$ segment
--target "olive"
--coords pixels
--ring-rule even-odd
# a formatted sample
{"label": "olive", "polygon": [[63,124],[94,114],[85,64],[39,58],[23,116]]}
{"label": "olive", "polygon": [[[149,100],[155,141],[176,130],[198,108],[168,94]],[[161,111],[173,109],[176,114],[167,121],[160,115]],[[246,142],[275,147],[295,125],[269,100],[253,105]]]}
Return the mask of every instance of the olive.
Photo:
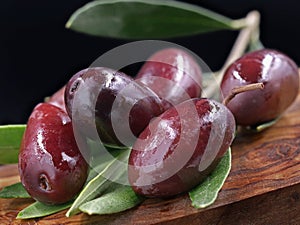
{"label": "olive", "polygon": [[196,61],[191,54],[184,50],[177,48],[166,48],[155,53],[148,59],[137,74],[136,79],[142,82],[148,86],[163,99],[165,103],[170,102],[169,106],[178,104],[190,98],[200,97],[201,93],[202,72],[200,67]]}
{"label": "olive", "polygon": [[19,156],[19,172],[22,184],[30,195],[35,199],[46,204],[57,204],[64,203],[72,199],[82,188],[87,178],[88,170],[88,165],[77,146],[73,131],[72,124],[70,119],[66,112],[56,106],[46,103],[39,103],[34,109],[29,118],[25,132],[21,144]]}
{"label": "olive", "polygon": [[83,70],[74,75],[67,84],[65,92],[65,99],[68,113],[84,134],[93,139],[99,137],[94,135],[92,128],[96,126],[97,132],[102,142],[108,145],[124,145],[131,146],[139,134],[148,124],[151,119],[161,114],[164,110],[163,105],[161,100],[154,92],[144,85],[136,83],[132,78],[121,72],[116,71],[112,69],[101,67],[96,67]]}
{"label": "olive", "polygon": [[291,104],[295,99],[299,90],[299,79],[298,68],[294,61],[284,54],[278,51],[270,49],[264,49],[251,52],[246,54],[231,64],[225,72],[221,85],[222,96],[228,96],[233,88],[255,83],[263,83],[264,87],[263,90],[257,90],[241,93],[236,96],[229,102],[227,106],[231,111],[235,117],[237,124],[244,126],[255,126],[275,119],[281,115]]}
{"label": "olive", "polygon": [[[67,112],[70,117],[71,119],[72,117],[72,112],[73,100],[75,96],[76,90],[79,89],[79,85],[84,82],[82,76],[88,71],[88,67],[87,69],[84,69],[78,72],[74,75],[71,78],[67,83],[65,89],[64,94],[64,98],[66,109]],[[90,73],[91,72],[95,69],[90,69]]]}
{"label": "olive", "polygon": [[135,192],[141,195],[149,197],[168,197],[188,191],[200,183],[216,166],[233,141],[235,130],[235,121],[233,115],[224,105],[213,100],[197,98],[185,101],[174,107],[169,109],[155,119],[151,121],[145,130],[140,134],[139,138],[135,143],[130,153],[128,169],[128,177],[130,184]]}

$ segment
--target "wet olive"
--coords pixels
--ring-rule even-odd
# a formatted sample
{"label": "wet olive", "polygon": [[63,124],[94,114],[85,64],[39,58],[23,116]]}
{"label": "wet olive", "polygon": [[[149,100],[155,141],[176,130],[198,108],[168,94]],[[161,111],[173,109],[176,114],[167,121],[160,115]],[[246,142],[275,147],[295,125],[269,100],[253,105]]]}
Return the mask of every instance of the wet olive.
{"label": "wet olive", "polygon": [[41,103],[36,106],[29,118],[25,132],[22,141],[19,156],[19,172],[22,184],[30,195],[35,199],[46,204],[58,204],[66,202],[72,199],[81,189],[86,181],[88,170],[88,165],[79,150],[77,146],[73,131],[72,124],[70,119],[66,112],[56,106],[46,103]]}
{"label": "wet olive", "polygon": [[140,70],[135,79],[142,82],[148,86],[164,100],[174,105],[178,104],[190,98],[200,97],[201,93],[202,72],[200,67],[192,55],[186,51],[182,49],[176,48],[168,48],[159,51],[152,55],[145,63]]}
{"label": "wet olive", "polygon": [[151,119],[161,114],[164,110],[161,99],[145,85],[136,83],[132,78],[123,73],[108,68],[100,67],[96,67],[83,70],[74,75],[70,80],[67,85],[65,93],[65,99],[68,113],[77,124],[83,132],[89,137],[93,138],[97,138],[92,131],[96,123],[96,128],[101,141],[106,144],[113,145],[124,145],[131,146],[139,134],[148,124]]}
{"label": "wet olive", "polygon": [[223,105],[213,100],[205,99],[190,99],[166,111],[158,117],[150,122],[146,129],[140,134],[139,138],[134,145],[131,151],[129,159],[128,174],[129,181],[135,192],[148,197],[167,197],[188,191],[200,183],[215,167],[221,158],[230,146],[233,140],[235,131],[235,121],[231,112]]}
{"label": "wet olive", "polygon": [[237,124],[244,126],[258,125],[275,119],[281,115],[291,104],[295,99],[299,91],[299,77],[297,65],[287,56],[281,52],[269,49],[263,49],[246,54],[229,66],[224,75],[221,85],[222,95],[226,97],[228,96],[233,88],[246,85],[260,82],[264,84],[264,89],[241,93],[234,97],[227,105],[234,115],[236,120]]}

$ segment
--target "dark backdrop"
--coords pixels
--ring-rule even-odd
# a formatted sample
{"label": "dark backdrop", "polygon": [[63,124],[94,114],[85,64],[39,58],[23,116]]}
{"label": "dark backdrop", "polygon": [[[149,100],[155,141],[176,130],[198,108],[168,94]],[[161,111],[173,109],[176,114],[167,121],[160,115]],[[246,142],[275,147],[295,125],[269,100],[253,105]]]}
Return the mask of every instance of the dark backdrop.
{"label": "dark backdrop", "polygon": [[[89,1],[85,0],[44,1],[30,0],[26,1],[10,0],[1,3],[0,14],[1,33],[0,38],[0,101],[1,105],[0,116],[0,124],[17,123],[25,123],[33,107],[46,96],[50,95],[66,83],[75,72],[86,67],[104,52],[128,41],[93,37],[67,30],[64,26],[70,15],[77,9]],[[300,12],[299,2],[292,0],[276,0],[268,1],[254,0],[250,1],[234,0],[205,0],[201,1],[184,1],[200,5],[234,19],[244,17],[250,10],[257,9],[261,14],[261,40],[266,47],[273,48],[283,51],[295,60],[298,65],[300,64],[299,42],[300,38],[299,30]],[[195,52],[215,71],[222,66],[238,32],[222,31],[208,34],[168,40],[184,46]]]}

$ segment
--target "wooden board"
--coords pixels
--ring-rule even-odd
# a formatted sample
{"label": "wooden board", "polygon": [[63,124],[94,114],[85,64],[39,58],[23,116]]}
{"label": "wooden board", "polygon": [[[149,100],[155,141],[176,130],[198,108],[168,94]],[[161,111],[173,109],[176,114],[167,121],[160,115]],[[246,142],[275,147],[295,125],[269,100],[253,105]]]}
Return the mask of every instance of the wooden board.
{"label": "wooden board", "polygon": [[[261,133],[255,134],[244,133],[237,136],[232,147],[232,168],[228,178],[219,194],[217,201],[211,206],[205,209],[194,209],[187,195],[182,195],[169,200],[149,199],[134,209],[113,215],[97,216],[90,216],[83,214],[79,214],[70,218],[64,217],[65,211],[47,217],[31,220],[21,221],[15,219],[18,211],[34,201],[30,199],[0,199],[0,224],[145,224],[244,224],[300,224],[300,93],[297,100],[284,114],[277,124]],[[19,177],[16,165],[0,166],[0,188],[18,181]]]}

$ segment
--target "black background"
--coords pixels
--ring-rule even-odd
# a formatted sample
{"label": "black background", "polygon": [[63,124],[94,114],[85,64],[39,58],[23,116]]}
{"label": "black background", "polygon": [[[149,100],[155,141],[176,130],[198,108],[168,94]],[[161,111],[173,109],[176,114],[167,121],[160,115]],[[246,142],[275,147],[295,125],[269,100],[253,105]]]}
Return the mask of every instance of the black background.
{"label": "black background", "polygon": [[[25,123],[33,108],[37,103],[43,101],[44,97],[50,95],[64,85],[74,73],[88,66],[99,56],[112,48],[128,42],[128,40],[120,40],[88,36],[65,29],[65,23],[74,11],[88,2],[87,0],[42,1],[32,0],[24,1],[11,0],[2,2],[0,10],[0,23],[1,27],[0,44],[0,101],[1,105],[0,116],[0,124]],[[184,1],[202,6],[234,19],[245,17],[248,12],[256,8],[261,14],[261,39],[265,47],[277,49],[286,53],[300,65],[300,51],[299,46],[300,36],[299,32],[300,10],[298,1],[292,0],[272,0],[267,1],[255,0],[250,1],[234,0],[206,0],[204,1]],[[188,48],[197,54],[215,71],[222,66],[238,32],[228,31],[222,31],[208,34],[182,38],[167,39]]]}

